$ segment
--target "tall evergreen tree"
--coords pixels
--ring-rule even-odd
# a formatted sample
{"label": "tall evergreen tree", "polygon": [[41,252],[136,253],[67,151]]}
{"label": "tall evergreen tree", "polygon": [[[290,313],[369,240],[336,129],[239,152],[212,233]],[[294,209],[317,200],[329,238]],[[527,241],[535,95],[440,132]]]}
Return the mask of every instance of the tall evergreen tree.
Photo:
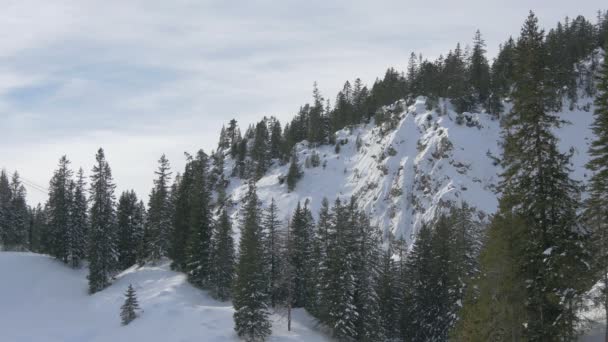
{"label": "tall evergreen tree", "polygon": [[400,336],[399,322],[401,305],[401,289],[399,276],[400,274],[398,266],[393,257],[393,249],[389,243],[388,249],[383,252],[380,267],[377,294],[378,292],[379,318],[385,335],[388,340],[398,340]]}
{"label": "tall evergreen tree", "polygon": [[170,256],[172,260],[172,268],[184,272],[187,270],[187,246],[190,233],[190,223],[192,207],[192,193],[194,177],[194,163],[190,158],[186,164],[184,172],[181,176],[175,197],[173,223],[171,238]]}
{"label": "tall evergreen tree", "polygon": [[470,57],[469,66],[469,81],[474,91],[474,96],[476,104],[480,104],[485,107],[487,107],[487,102],[489,97],[490,77],[490,68],[486,57],[485,43],[481,36],[480,30],[477,30],[473,42],[473,49]]}
{"label": "tall evergreen tree", "polygon": [[234,278],[235,260],[235,254],[232,226],[230,219],[225,208],[221,214],[215,228],[213,238],[211,287],[213,295],[220,300],[224,301],[230,299],[232,294],[232,286]]}
{"label": "tall evergreen tree", "polygon": [[334,218],[334,222],[331,226],[329,247],[325,271],[323,277],[322,297],[328,312],[321,317],[327,317],[325,323],[331,328],[334,336],[339,339],[352,339],[356,337],[357,314],[355,300],[356,278],[354,260],[352,251],[354,250],[352,235],[352,231],[349,227],[352,223],[352,214],[349,207],[344,205],[337,199],[332,209]]}
{"label": "tall evergreen tree", "polygon": [[235,309],[234,318],[236,331],[239,337],[243,338],[247,341],[264,341],[271,333],[271,323],[268,318],[269,314],[267,305],[268,299],[266,284],[266,279],[264,275],[264,251],[262,235],[260,203],[256,191],[255,183],[250,182],[248,193],[244,199],[243,210],[243,216],[240,223],[241,231],[238,260],[236,268],[236,278],[234,288],[234,297],[233,304]]}
{"label": "tall evergreen tree", "polygon": [[5,170],[3,168],[0,172],[0,247],[4,246],[7,240],[10,227],[10,206],[12,195],[9,180]]}
{"label": "tall evergreen tree", "polygon": [[385,332],[378,313],[380,311],[378,291],[379,266],[380,258],[380,236],[377,227],[372,227],[366,214],[358,210],[354,207],[355,199],[351,200],[351,209],[353,212],[354,225],[352,226],[355,246],[354,257],[353,256],[356,275],[355,296],[355,306],[357,311],[356,332],[356,338],[360,341],[382,341],[385,337]]}
{"label": "tall evergreen tree", "polygon": [[281,296],[281,271],[283,268],[281,264],[282,254],[282,238],[281,223],[278,217],[278,208],[273,197],[270,204],[265,211],[262,220],[262,225],[264,233],[265,247],[265,272],[268,277],[268,291],[270,298],[270,304],[272,308],[277,305]]}
{"label": "tall evergreen tree", "polygon": [[26,192],[25,188],[22,184],[18,173],[16,170],[11,177],[10,190],[11,196],[9,210],[9,222],[8,231],[6,232],[4,242],[5,248],[15,250],[22,250],[26,248],[28,244],[28,208],[26,202]]}
{"label": "tall evergreen tree", "polygon": [[111,169],[105,157],[104,151],[100,148],[96,155],[96,163],[92,170],[91,180],[90,197],[91,204],[90,213],[89,251],[88,255],[89,263],[89,273],[88,277],[89,285],[89,292],[92,294],[101,290],[108,286],[117,268],[117,248],[116,244],[117,240],[116,226],[115,199],[114,192],[115,186],[112,176]]}
{"label": "tall evergreen tree", "polygon": [[[505,123],[505,134],[502,164],[504,171],[502,175],[500,207],[498,217],[515,215],[514,222],[525,226],[516,228],[523,233],[523,238],[505,234],[490,235],[495,238],[517,239],[523,246],[518,246],[512,241],[488,241],[489,245],[504,246],[521,251],[522,257],[515,260],[515,277],[512,270],[503,268],[500,260],[490,259],[496,265],[483,265],[486,269],[482,282],[501,277],[490,272],[505,272],[504,278],[512,278],[512,286],[517,289],[525,288],[525,315],[518,316],[520,326],[524,327],[523,338],[529,340],[547,341],[552,340],[573,340],[575,336],[576,313],[584,285],[584,274],[588,272],[588,256],[585,236],[577,223],[577,212],[579,197],[579,186],[569,176],[569,156],[559,152],[553,130],[562,123],[556,116],[548,113],[547,90],[545,86],[545,57],[543,33],[538,27],[537,19],[532,12],[523,27],[516,49],[515,68],[516,81],[513,96],[513,108]],[[497,294],[503,298],[510,295],[510,289],[502,287],[505,292]],[[513,251],[506,251],[505,255],[512,255]]]}
{"label": "tall evergreen tree", "polygon": [[49,185],[49,197],[47,205],[48,229],[48,248],[47,252],[51,255],[67,263],[69,256],[69,239],[68,232],[71,225],[70,218],[70,210],[72,206],[73,194],[70,185],[73,181],[72,177],[73,173],[69,166],[70,162],[66,156],[62,156],[59,161],[58,169],[54,173]]}
{"label": "tall evergreen tree", "polygon": [[191,200],[189,226],[190,224],[190,233],[187,246],[187,254],[186,258],[187,262],[186,268],[189,280],[193,284],[202,288],[207,288],[209,284],[209,278],[211,274],[211,244],[213,228],[214,224],[212,215],[211,198],[211,190],[209,182],[209,162],[208,157],[201,149],[197,154],[193,166],[193,176],[190,202]]}
{"label": "tall evergreen tree", "polygon": [[154,181],[154,187],[150,195],[148,208],[148,213],[146,223],[146,253],[148,258],[153,262],[157,262],[163,257],[168,255],[172,216],[171,204],[169,196],[169,184],[171,180],[171,175],[169,162],[163,153],[158,162],[159,166],[155,174],[157,178]]}
{"label": "tall evergreen tree", "polygon": [[72,193],[72,199],[70,203],[69,215],[68,238],[68,263],[74,268],[79,267],[86,256],[87,245],[88,225],[87,212],[88,208],[86,194],[84,173],[81,167],[78,172],[76,181],[72,183],[73,190]]}
{"label": "tall evergreen tree", "polygon": [[[589,152],[591,159],[587,166],[593,173],[589,185],[589,197],[587,201],[585,214],[592,236],[595,266],[597,272],[596,279],[600,279],[603,283],[599,300],[602,302],[605,312],[608,312],[608,60],[605,56],[603,66],[597,78],[597,94],[595,100],[595,110],[592,128],[595,138],[592,142]],[[608,340],[608,328],[606,328],[606,340]],[[608,317],[605,325],[608,327]]]}
{"label": "tall evergreen tree", "polygon": [[298,203],[291,220],[289,229],[291,230],[291,240],[287,242],[291,244],[289,260],[294,270],[294,286],[293,307],[309,307],[314,291],[314,284],[311,284],[313,268],[313,244],[314,232],[310,212],[306,205],[303,207]]}
{"label": "tall evergreen tree", "polygon": [[132,190],[123,192],[119,198],[117,210],[118,250],[118,267],[122,270],[130,267],[143,259],[137,259],[140,251],[140,246],[143,242],[144,234],[144,214],[138,200],[136,193]]}
{"label": "tall evergreen tree", "polygon": [[302,176],[302,172],[300,168],[296,151],[293,150],[290,164],[286,178],[287,187],[289,192],[293,191],[295,189],[297,182]]}

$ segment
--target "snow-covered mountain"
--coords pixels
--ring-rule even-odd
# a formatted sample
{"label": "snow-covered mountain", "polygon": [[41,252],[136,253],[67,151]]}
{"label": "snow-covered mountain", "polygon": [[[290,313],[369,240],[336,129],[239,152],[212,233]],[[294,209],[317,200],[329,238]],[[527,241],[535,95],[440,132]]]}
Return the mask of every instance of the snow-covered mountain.
{"label": "snow-covered mountain", "polygon": [[[378,125],[372,122],[336,132],[336,139],[340,144],[339,152],[332,146],[310,147],[306,141],[297,144],[296,149],[303,174],[293,193],[280,181],[287,173],[289,165],[275,165],[257,183],[259,196],[267,206],[273,197],[286,221],[298,203],[308,200],[314,214],[318,211],[324,197],[332,201],[338,196],[342,198],[357,197],[359,204],[370,214],[372,221],[384,231],[411,242],[422,223],[432,219],[445,202],[459,203],[463,201],[477,208],[481,219],[496,211],[498,203],[496,189],[500,171],[496,160],[501,156],[500,144],[500,121],[485,113],[465,113],[459,117],[446,102],[440,101],[439,109],[427,110],[425,97],[418,97],[412,105],[406,106],[403,100],[383,109],[395,120]],[[581,98],[573,109],[566,105],[558,115],[569,123],[556,132],[560,139],[560,148],[565,151],[573,149],[572,167],[574,177],[582,181],[586,177],[584,165],[587,161],[587,149],[592,135],[590,130],[593,108],[591,98]],[[228,192],[236,202],[247,192],[247,182],[237,178],[231,178]],[[319,167],[311,167],[307,160],[316,152],[322,160]],[[230,174],[235,162],[228,157],[223,174]],[[234,218],[238,216],[238,206],[235,206]]]}

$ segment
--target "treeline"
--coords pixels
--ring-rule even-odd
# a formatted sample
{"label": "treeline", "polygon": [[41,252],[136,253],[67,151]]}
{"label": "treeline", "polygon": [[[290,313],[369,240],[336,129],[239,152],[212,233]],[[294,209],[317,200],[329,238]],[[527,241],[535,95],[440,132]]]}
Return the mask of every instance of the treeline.
{"label": "treeline", "polygon": [[[511,37],[501,45],[498,54],[491,64],[486,55],[486,44],[478,30],[474,35],[472,46],[463,47],[458,43],[454,49],[432,61],[412,52],[406,71],[400,72],[393,68],[388,69],[383,78],[376,80],[370,89],[359,80],[347,81],[337,95],[332,108],[329,99],[322,97],[315,83],[313,87],[313,101],[303,105],[292,119],[283,126],[275,117],[265,118],[250,127],[242,135],[235,119],[221,130],[218,150],[229,151],[236,161],[231,174],[244,179],[260,179],[274,161],[283,164],[293,159],[293,148],[298,142],[306,141],[313,146],[328,144],[338,144],[333,133],[345,127],[366,122],[374,117],[376,125],[395,119],[383,108],[403,98],[408,105],[419,95],[426,95],[428,109],[446,110],[438,107],[440,98],[448,99],[456,113],[483,111],[494,117],[504,114],[504,101],[509,101],[516,85],[517,41]],[[573,108],[577,103],[579,96],[594,96],[595,90],[593,75],[597,72],[600,56],[595,53],[599,47],[605,47],[608,30],[608,12],[599,12],[595,24],[580,16],[572,20],[567,18],[547,33],[542,42],[543,53],[545,102],[548,110],[559,111],[565,101]],[[587,58],[589,63],[580,63]]]}

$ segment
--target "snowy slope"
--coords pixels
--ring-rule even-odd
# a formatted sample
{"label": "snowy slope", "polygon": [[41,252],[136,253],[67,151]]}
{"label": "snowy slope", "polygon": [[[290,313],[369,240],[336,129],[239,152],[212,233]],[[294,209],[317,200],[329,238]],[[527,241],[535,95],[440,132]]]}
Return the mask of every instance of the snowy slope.
{"label": "snowy slope", "polygon": [[[298,143],[297,151],[304,175],[293,192],[288,193],[286,184],[280,184],[279,177],[287,174],[288,165],[274,165],[264,177],[257,182],[258,194],[267,206],[273,197],[278,203],[282,218],[288,218],[298,202],[308,200],[315,216],[324,196],[333,201],[338,196],[346,199],[354,195],[358,197],[360,205],[370,214],[372,219],[386,234],[390,232],[411,242],[422,223],[433,218],[443,202],[457,203],[465,201],[479,210],[481,216],[495,212],[498,203],[495,189],[500,171],[493,157],[500,157],[500,124],[485,113],[465,113],[465,124],[456,124],[456,114],[449,105],[441,101],[438,110],[430,111],[426,109],[424,97],[420,97],[409,108],[401,101],[385,110],[399,117],[394,128],[380,127],[371,123],[336,132],[336,140],[344,142],[339,153],[334,152],[334,146],[309,147],[307,142]],[[576,108],[570,110],[566,105],[559,116],[571,123],[558,130],[561,150],[567,151],[574,147],[573,166],[573,177],[583,181],[587,175],[584,166],[588,158],[586,153],[591,135],[589,128],[592,118],[591,99],[582,98]],[[237,203],[247,190],[247,185],[239,178],[231,178],[228,192]],[[314,152],[318,153],[326,167],[305,168],[305,160]],[[234,162],[228,159],[223,172],[230,175]],[[234,206],[233,218],[238,216],[238,206]]]}
{"label": "snowy slope", "polygon": [[[204,292],[194,288],[187,283],[183,274],[170,271],[166,264],[153,267],[131,268],[122,273],[110,287],[92,296],[87,295],[86,270],[73,270],[46,256],[28,253],[0,252],[0,340],[15,342],[24,341],[33,342],[146,341],[198,341],[237,341],[233,328],[233,309],[230,303],[222,303],[209,298]],[[280,315],[273,315],[273,335],[270,341],[329,341],[315,330],[309,316],[301,311],[296,311],[291,333],[287,332],[285,319]],[[133,284],[144,313],[128,326],[120,326],[119,310],[124,299],[123,294],[129,284]]]}

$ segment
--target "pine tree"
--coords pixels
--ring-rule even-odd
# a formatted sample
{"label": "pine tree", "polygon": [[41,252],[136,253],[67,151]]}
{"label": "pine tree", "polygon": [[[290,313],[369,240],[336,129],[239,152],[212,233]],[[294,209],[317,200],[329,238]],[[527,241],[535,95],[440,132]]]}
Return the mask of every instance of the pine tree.
{"label": "pine tree", "polygon": [[378,292],[377,294],[378,287],[380,252],[380,237],[378,228],[370,225],[369,219],[366,214],[354,208],[355,198],[351,199],[351,207],[354,212],[354,216],[353,235],[356,249],[353,256],[356,275],[355,296],[354,300],[357,314],[356,331],[356,338],[360,341],[384,341],[385,333],[382,322],[378,314],[380,310]]}
{"label": "pine tree", "polygon": [[[481,290],[496,278],[509,285],[497,287],[500,292],[487,295],[514,300],[513,291],[525,290],[523,300],[513,302],[513,309],[520,309],[519,303],[524,303],[525,315],[511,316],[512,309],[504,311],[507,336],[517,336],[529,340],[573,340],[575,336],[576,315],[583,291],[589,256],[586,245],[586,237],[577,223],[577,210],[580,196],[578,184],[569,177],[569,156],[558,151],[557,140],[552,131],[562,123],[555,115],[547,114],[550,101],[547,97],[543,32],[538,29],[536,18],[532,12],[523,27],[516,49],[515,67],[516,82],[513,94],[513,108],[505,121],[505,137],[502,163],[503,169],[499,212],[494,220],[505,217],[523,227],[512,226],[508,229],[519,231],[520,235],[506,234],[497,229],[497,234],[491,234],[487,244],[505,250],[501,253],[516,264],[505,267],[503,260],[487,257],[482,264]],[[481,305],[495,305],[481,291],[476,311],[482,316],[492,310]],[[473,317],[468,318],[465,310],[463,325],[470,324]],[[492,241],[493,238],[507,241]]]}
{"label": "pine tree", "polygon": [[136,293],[134,289],[131,284],[130,284],[125,294],[125,301],[121,308],[121,317],[122,325],[127,325],[137,318],[137,312],[139,309],[139,305],[136,297]]}
{"label": "pine tree", "polygon": [[[592,142],[589,152],[591,159],[587,166],[593,173],[589,185],[589,197],[586,203],[585,217],[592,234],[595,268],[597,272],[596,279],[601,279],[603,286],[599,299],[603,305],[605,312],[608,312],[608,60],[605,56],[603,66],[597,78],[597,94],[595,100],[595,110],[592,128],[595,138]],[[606,333],[606,340],[608,340],[608,327]],[[608,326],[608,316],[606,324]]]}
{"label": "pine tree", "polygon": [[313,98],[314,102],[309,112],[308,123],[307,139],[310,143],[317,144],[322,144],[326,134],[323,129],[322,120],[324,109],[323,98],[320,93],[316,81],[313,85]]}
{"label": "pine tree", "polygon": [[157,178],[154,181],[154,187],[150,195],[149,202],[149,208],[146,223],[146,253],[149,259],[153,262],[158,262],[162,257],[167,256],[169,247],[169,238],[171,229],[172,215],[171,205],[169,195],[169,184],[171,179],[171,175],[169,162],[163,153],[158,162],[159,166],[155,174]]}
{"label": "pine tree", "polygon": [[238,262],[236,268],[236,278],[233,292],[234,296],[233,304],[235,309],[234,318],[236,331],[239,337],[243,338],[247,341],[264,341],[271,333],[271,323],[268,318],[269,314],[267,305],[268,299],[266,284],[266,279],[264,275],[264,256],[262,234],[260,204],[254,183],[250,181],[248,193],[244,199],[243,210],[243,216],[240,223],[241,231]]}
{"label": "pine tree", "polygon": [[313,278],[310,283],[314,284],[315,298],[315,304],[314,302],[315,311],[311,312],[314,316],[322,322],[328,322],[329,308],[324,296],[324,291],[326,290],[325,283],[328,279],[330,271],[328,267],[329,261],[328,257],[329,253],[329,248],[332,236],[330,234],[332,230],[332,225],[334,221],[333,213],[331,212],[327,198],[322,198],[321,207],[314,235],[313,264],[317,267],[317,271],[313,273]]}
{"label": "pine tree", "polygon": [[291,160],[286,179],[288,190],[290,192],[294,190],[296,186],[297,182],[302,176],[302,172],[299,165],[298,160],[297,154],[294,149],[292,155]]}
{"label": "pine tree", "polygon": [[379,318],[385,335],[388,340],[397,340],[400,336],[399,322],[401,305],[399,275],[399,269],[393,258],[393,251],[390,242],[387,250],[383,251],[379,273],[378,288],[377,290],[378,294]]}
{"label": "pine tree", "polygon": [[192,198],[191,194],[193,186],[194,174],[194,161],[188,160],[183,174],[180,179],[175,198],[174,209],[173,224],[171,238],[170,256],[172,260],[171,268],[185,272],[187,268],[187,245],[190,233],[190,223],[192,207]]}
{"label": "pine tree", "polygon": [[289,260],[294,270],[294,298],[293,307],[309,307],[314,291],[314,286],[311,282],[313,269],[312,259],[313,255],[313,240],[314,236],[313,225],[314,224],[311,220],[310,212],[306,205],[303,207],[298,203],[290,223],[291,239],[288,243],[292,244],[290,251]]}
{"label": "pine tree", "polygon": [[267,119],[265,118],[257,124],[255,130],[255,135],[251,151],[251,157],[255,165],[255,169],[253,175],[257,181],[263,176],[270,165],[270,160],[271,160],[269,144],[270,142],[270,138],[267,125]]}
{"label": "pine tree", "polygon": [[202,288],[207,288],[209,284],[209,279],[211,272],[211,242],[214,223],[212,218],[211,195],[211,190],[209,182],[209,162],[208,157],[201,149],[197,154],[193,164],[193,176],[190,201],[190,219],[189,217],[190,234],[188,239],[186,260],[187,260],[186,270],[188,274],[189,281],[195,285]]}
{"label": "pine tree", "polygon": [[413,246],[407,258],[407,272],[409,276],[408,282],[406,288],[408,292],[408,301],[403,309],[407,311],[404,315],[411,319],[403,330],[403,339],[410,341],[424,341],[431,340],[438,337],[433,333],[435,318],[438,313],[436,310],[436,291],[438,287],[437,280],[434,273],[434,261],[432,241],[432,231],[430,226],[426,224],[420,228]]}
{"label": "pine tree", "polygon": [[467,291],[460,317],[451,336],[454,341],[470,342],[501,341],[517,341],[524,340],[524,334],[526,310],[525,304],[526,298],[525,280],[519,266],[523,261],[525,249],[525,227],[521,219],[508,212],[503,214],[499,213],[493,217],[491,223],[486,232],[486,243],[483,248],[479,259],[480,267],[480,276],[470,280],[472,291]]}
{"label": "pine tree", "polygon": [[10,227],[10,206],[12,195],[9,180],[5,170],[3,168],[0,172],[0,248],[5,246],[7,240]]}
{"label": "pine tree", "polygon": [[89,292],[92,294],[101,290],[108,286],[117,268],[117,241],[115,203],[114,191],[115,187],[112,176],[111,169],[105,158],[104,150],[100,148],[96,155],[96,163],[92,170],[90,196],[91,203],[90,214],[89,253],[88,252],[89,266]]}
{"label": "pine tree", "polygon": [[[44,209],[40,203],[35,207],[30,208],[30,215],[31,219],[29,235],[28,239],[29,243],[29,250],[38,253],[42,253],[42,244],[45,228],[46,219]],[[1,246],[1,240],[0,243]]]}
{"label": "pine tree", "polygon": [[268,291],[270,298],[270,304],[272,308],[277,305],[281,296],[282,289],[280,280],[282,267],[281,263],[282,255],[282,239],[281,223],[278,217],[278,208],[273,197],[269,206],[265,211],[262,221],[262,225],[264,233],[265,247],[265,272],[268,276]]}
{"label": "pine tree", "polygon": [[25,249],[28,243],[28,210],[26,202],[26,192],[25,188],[21,183],[19,175],[16,170],[11,177],[10,190],[11,196],[9,210],[9,221],[8,230],[5,235],[4,246],[10,250],[21,250]]}
{"label": "pine tree", "polygon": [[49,243],[47,253],[68,264],[69,252],[69,239],[68,232],[71,225],[70,218],[70,210],[72,205],[73,195],[70,185],[73,181],[72,177],[73,173],[69,166],[70,162],[66,156],[62,156],[59,161],[59,165],[52,178],[49,185],[49,197],[47,205],[48,229],[49,236],[48,243]]}
{"label": "pine tree", "polygon": [[73,195],[70,203],[69,216],[70,214],[68,230],[68,262],[73,269],[79,267],[86,256],[88,228],[87,211],[88,209],[87,204],[84,174],[82,168],[78,171],[76,182],[72,182],[73,191],[71,191]]}
{"label": "pine tree", "polygon": [[480,104],[486,107],[489,96],[490,76],[490,68],[486,57],[485,43],[481,36],[480,30],[477,30],[473,42],[473,49],[469,63],[469,81],[474,91],[474,95],[476,104]]}
{"label": "pine tree", "polygon": [[509,203],[505,210],[516,210],[522,217],[527,227],[525,231],[528,237],[525,252],[527,257],[521,267],[526,277],[527,287],[527,339],[553,340],[558,337],[573,339],[575,319],[576,303],[580,298],[581,284],[575,275],[584,273],[587,267],[585,239],[576,222],[578,203],[580,196],[578,184],[569,177],[569,156],[559,152],[552,129],[562,125],[557,116],[547,113],[548,102],[545,78],[543,32],[538,29],[537,18],[531,13],[523,27],[516,49],[516,84],[513,96],[513,108],[507,119],[503,158],[503,178],[501,203]]}
{"label": "pine tree", "polygon": [[224,208],[221,214],[218,222],[215,228],[213,237],[212,264],[211,287],[214,297],[222,301],[230,299],[232,294],[231,288],[234,280],[235,258],[235,253],[232,228],[229,216]]}
{"label": "pine tree", "polygon": [[140,251],[140,246],[143,242],[144,234],[144,216],[135,192],[132,190],[123,192],[119,198],[117,210],[118,236],[118,267],[122,270],[126,269],[139,262],[145,260],[145,258],[137,258]]}
{"label": "pine tree", "polygon": [[284,147],[285,143],[282,134],[282,130],[280,122],[277,118],[273,117],[270,123],[270,140],[269,145],[270,143],[269,149],[270,157],[275,158],[282,159],[284,152]]}
{"label": "pine tree", "polygon": [[334,218],[334,222],[331,227],[326,270],[323,275],[323,286],[322,297],[327,309],[325,324],[332,329],[334,336],[339,339],[352,339],[356,337],[357,327],[357,314],[355,300],[356,278],[354,260],[352,251],[355,249],[352,237],[352,213],[349,206],[345,206],[337,199],[332,209]]}

